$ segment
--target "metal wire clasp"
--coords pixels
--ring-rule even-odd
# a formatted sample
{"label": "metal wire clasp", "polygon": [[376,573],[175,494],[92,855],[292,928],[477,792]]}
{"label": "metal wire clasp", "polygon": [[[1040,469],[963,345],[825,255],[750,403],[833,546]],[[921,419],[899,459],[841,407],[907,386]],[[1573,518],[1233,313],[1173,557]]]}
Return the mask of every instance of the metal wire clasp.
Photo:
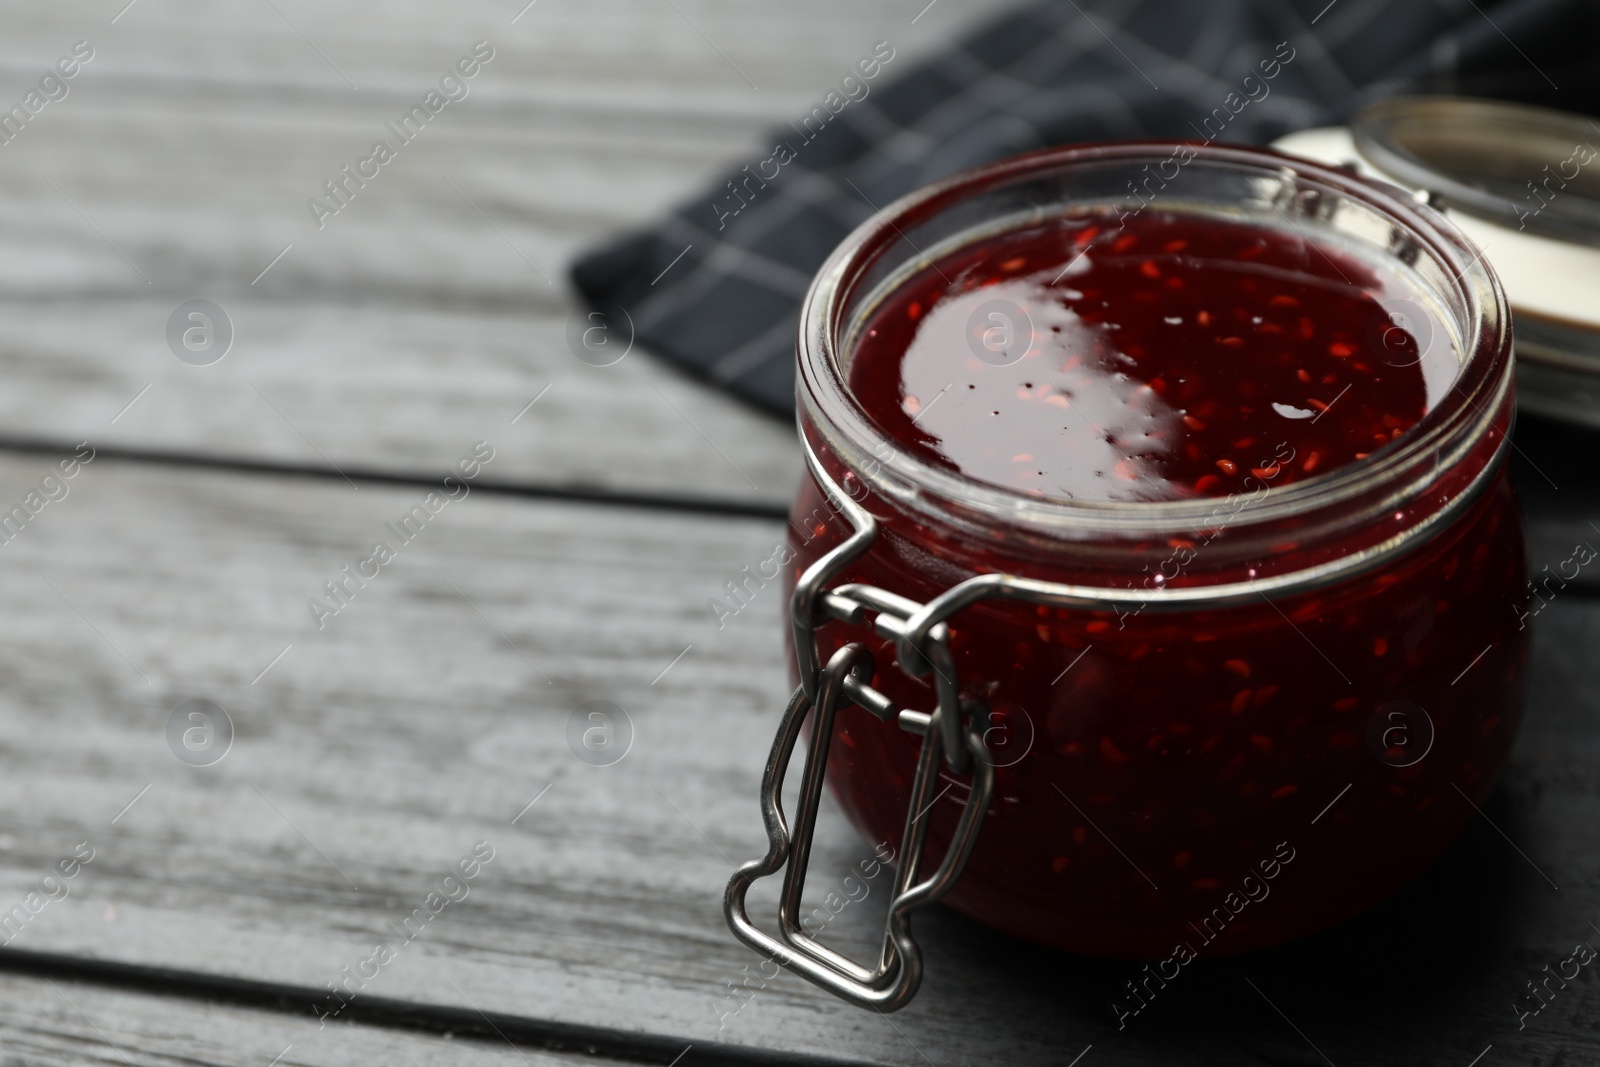
{"label": "metal wire clasp", "polygon": [[[742,942],[782,966],[858,1006],[891,1012],[909,1003],[921,982],[923,961],[909,924],[911,912],[937,899],[953,886],[967,865],[992,793],[995,773],[982,740],[985,709],[961,702],[945,624],[914,626],[926,618],[923,605],[876,587],[846,584],[827,591],[824,584],[865,551],[876,537],[876,521],[838,488],[806,450],[816,480],[855,529],[849,538],[809,567],[798,582],[790,606],[801,682],[784,712],[762,778],[761,807],[770,847],[763,858],[742,865],[728,883],[723,906],[731,930]],[[880,957],[874,968],[860,965],[817,942],[799,926],[804,884],[837,711],[846,700],[923,738],[901,840],[900,857]],[[915,675],[933,674],[937,703],[931,713],[898,708],[872,684],[877,668],[872,654],[862,643],[848,643],[819,665],[815,630],[829,619],[860,625],[870,614],[875,632],[897,644],[901,668]],[[918,882],[935,787],[945,766],[955,773],[971,772],[971,791],[947,851],[933,874]],[[777,939],[757,927],[746,913],[745,898],[751,883],[785,868]],[[782,785],[805,719],[815,713],[793,831],[782,808]]]}

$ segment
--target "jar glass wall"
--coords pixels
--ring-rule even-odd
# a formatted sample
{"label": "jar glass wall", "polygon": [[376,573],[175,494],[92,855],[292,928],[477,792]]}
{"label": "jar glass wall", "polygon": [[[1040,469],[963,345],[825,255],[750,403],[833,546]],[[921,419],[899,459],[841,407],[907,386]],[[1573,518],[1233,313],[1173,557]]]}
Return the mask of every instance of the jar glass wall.
{"label": "jar glass wall", "polygon": [[[834,582],[863,582],[923,603],[975,574],[994,573],[1140,593],[1103,612],[997,601],[968,606],[948,622],[963,698],[988,710],[986,737],[996,769],[994,796],[966,871],[946,902],[1006,932],[1074,951],[1162,960],[1184,943],[1196,951],[1233,952],[1295,938],[1363,910],[1415,877],[1466,825],[1504,762],[1520,715],[1526,659],[1526,579],[1520,518],[1504,469],[1512,409],[1509,325],[1501,292],[1476,251],[1443,220],[1394,189],[1267,151],[1168,144],[1098,145],[1043,152],[963,174],[897,202],[851,237],[820,272],[802,311],[798,394],[801,432],[825,476],[875,517],[879,536]],[[864,322],[931,263],[1051,219],[1094,216],[1115,221],[1155,212],[1259,226],[1287,240],[1312,241],[1401,278],[1454,369],[1418,423],[1359,461],[1281,486],[1265,477],[1228,496],[1156,501],[1073,501],[1035,497],[967,477],[898,442],[850,388],[849,364]],[[853,706],[838,716],[828,779],[850,818],[870,840],[897,840],[903,827],[919,739]],[[867,645],[879,664],[874,686],[904,708],[933,706],[933,686],[896,669],[894,649],[866,628],[828,621],[816,630],[820,660],[851,640]],[[839,509],[808,479],[791,514],[792,579],[851,532]],[[954,777],[927,812],[930,855],[942,853],[966,798]],[[1246,583],[1258,599],[1166,609],[1164,593]]]}

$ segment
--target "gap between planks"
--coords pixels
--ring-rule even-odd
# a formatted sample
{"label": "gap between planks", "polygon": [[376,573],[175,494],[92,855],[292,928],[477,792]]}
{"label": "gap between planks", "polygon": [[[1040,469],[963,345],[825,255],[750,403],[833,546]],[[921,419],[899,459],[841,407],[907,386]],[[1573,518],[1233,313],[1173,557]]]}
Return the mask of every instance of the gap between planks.
{"label": "gap between planks", "polygon": [[[788,509],[782,505],[684,494],[673,494],[508,481],[480,478],[472,481],[472,491],[495,495],[714,516],[787,522]],[[398,486],[436,487],[441,476],[416,472],[387,471],[347,464],[338,469],[242,457],[210,456],[167,450],[131,448],[123,446],[96,446],[96,457],[148,465],[251,474],[299,476],[315,479]],[[71,453],[78,445],[68,441],[0,434],[0,454],[58,456]]]}

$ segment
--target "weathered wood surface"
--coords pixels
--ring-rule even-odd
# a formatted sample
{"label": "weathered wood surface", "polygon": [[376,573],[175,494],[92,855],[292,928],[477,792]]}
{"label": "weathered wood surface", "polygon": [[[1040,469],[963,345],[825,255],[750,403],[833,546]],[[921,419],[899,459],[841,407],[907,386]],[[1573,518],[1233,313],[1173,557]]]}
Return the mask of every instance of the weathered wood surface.
{"label": "weathered wood surface", "polygon": [[[755,785],[785,686],[775,589],[717,631],[704,600],[783,535],[780,522],[475,495],[451,504],[319,632],[305,603],[424,495],[425,489],[120,463],[101,457],[0,552],[5,639],[0,658],[0,914],[36,889],[44,869],[90,841],[96,858],[12,937],[9,949],[272,983],[286,999],[309,997],[366,957],[480,839],[496,857],[353,1001],[351,1016],[387,997],[444,1019],[466,1002],[555,1031],[897,1064],[1093,1063],[1472,1063],[1578,1063],[1600,1057],[1600,1003],[1588,972],[1520,1031],[1510,998],[1600,921],[1595,855],[1599,608],[1576,583],[1537,619],[1532,710],[1503,787],[1467,836],[1422,882],[1376,913],[1309,942],[1239,960],[1202,964],[1120,1033],[1107,1003],[1136,968],[1062,956],[1007,941],[941,911],[918,919],[930,976],[913,1007],[889,1019],[859,1013],[784,975],[744,1002],[728,996],[756,961],[725,933],[718,903],[730,864],[760,851]],[[226,459],[440,477],[479,438],[497,447],[483,480],[777,507],[798,470],[790,431],[633,354],[613,368],[585,367],[567,350],[562,264],[581,245],[650,218],[756,147],[759,131],[806,109],[873,40],[888,38],[909,62],[989,7],[907,5],[628,0],[511,4],[393,5],[364,14],[284,0],[223,14],[193,0],[13,7],[0,16],[0,102],[15,100],[74,39],[91,38],[97,57],[0,159],[0,435]],[[76,1004],[141,1062],[266,1063],[292,1040],[285,1063],[510,1062],[511,1050],[63,985]],[[304,202],[478,38],[498,51],[471,91],[320,232]],[[1531,514],[1534,569],[1561,561],[1600,514],[1585,463],[1593,440],[1525,424],[1519,476]],[[0,1041],[9,1063],[118,1062],[31,978],[0,978]],[[203,295],[226,306],[239,337],[222,363],[191,368],[167,351],[163,325],[176,303]],[[183,765],[167,746],[168,717],[188,699],[216,700],[238,728],[233,750],[210,768]],[[637,736],[620,764],[589,767],[567,747],[568,718],[594,698],[626,708]],[[823,889],[870,852],[828,809],[812,871]],[[0,502],[17,501],[48,463],[36,454],[0,458]],[[882,893],[829,925],[841,945],[867,943]]]}
{"label": "weathered wood surface", "polygon": [[[785,697],[774,592],[718,632],[704,603],[743,562],[766,558],[782,526],[608,508],[535,505],[478,494],[452,504],[320,633],[305,601],[376,539],[423,494],[416,490],[188,473],[98,461],[0,553],[0,588],[36,638],[10,650],[5,720],[50,719],[42,734],[3,727],[8,771],[36,764],[50,782],[7,772],[0,799],[17,826],[0,887],[19,895],[57,850],[84,840],[106,843],[72,897],[44,909],[15,945],[319,987],[361,959],[480,838],[498,851],[465,903],[451,908],[373,982],[372,994],[448,1004],[447,976],[482,1007],[601,1026],[903,1062],[901,1037],[797,983],[781,983],[719,1033],[713,1006],[751,958],[727,936],[717,907],[730,856],[754,855],[761,837],[752,798],[774,711]],[[191,769],[172,757],[164,732],[174,706],[200,696],[225,706],[239,730],[234,750],[214,768]],[[605,769],[580,763],[565,740],[569,716],[586,699],[611,699],[629,712],[638,735],[626,760]],[[840,868],[865,851],[837,826],[822,860]],[[7,464],[3,499],[19,495],[37,463]],[[110,821],[149,783],[150,790],[113,826]],[[936,1025],[925,1040],[960,1045]],[[115,539],[114,561],[93,546]],[[251,685],[286,645],[291,651]]]}
{"label": "weathered wood surface", "polygon": [[[1119,1035],[1107,1003],[1133,969],[1019,946],[941,912],[920,921],[930,976],[914,1006],[890,1019],[855,1011],[785,975],[731,1016],[726,987],[754,959],[726,935],[718,903],[730,863],[760,850],[755,784],[784,687],[775,591],[717,632],[703,603],[742,562],[765,558],[780,524],[475,496],[451,504],[319,633],[304,602],[420,497],[420,490],[260,476],[247,479],[97,459],[0,554],[0,588],[12,619],[0,682],[0,806],[11,824],[0,844],[0,900],[21,900],[43,870],[86,840],[97,850],[67,898],[43,908],[12,947],[318,988],[364,958],[478,840],[496,849],[462,902],[450,905],[371,982],[368,994],[449,1008],[464,995],[485,1010],[625,1032],[884,1063],[1064,1062],[1090,1044],[1099,1063],[1205,1063],[1256,1055],[1293,1063],[1312,1054],[1242,979],[1251,979],[1336,1062],[1465,1063],[1488,1043],[1524,1056],[1597,1055],[1593,982],[1574,983],[1564,1003],[1518,1032],[1509,999],[1544,963],[1561,959],[1600,911],[1592,830],[1600,805],[1593,644],[1600,610],[1580,597],[1558,599],[1539,620],[1533,709],[1505,786],[1486,812],[1528,858],[1481,822],[1430,876],[1386,908],[1337,932],[1268,954],[1211,964]],[[233,751],[211,768],[180,764],[164,736],[172,709],[195,697],[221,703],[238,729]],[[576,706],[600,698],[628,711],[636,734],[627,758],[603,769],[575,759],[565,731]],[[821,887],[868,853],[831,812],[812,868]],[[0,460],[0,499],[18,498],[42,467],[37,460]],[[859,946],[877,915],[869,904],[842,913],[830,933]]]}
{"label": "weathered wood surface", "polygon": [[[904,65],[995,5],[938,4],[925,15],[834,0],[779,6],[704,0],[534,4],[512,25],[522,3],[389,4],[359,12],[287,2],[236,11],[166,1],[133,5],[113,26],[102,2],[8,9],[0,49],[7,106],[77,39],[90,39],[96,56],[0,155],[0,424],[7,434],[211,455],[413,472],[450,463],[463,443],[494,433],[506,443],[499,476],[522,482],[786,503],[799,468],[790,427],[694,385],[640,351],[607,369],[584,365],[569,349],[566,326],[577,309],[563,277],[571,256],[606,235],[645,223],[705,186],[719,169],[756,151],[762,131],[808,109],[876,40],[892,38]],[[399,143],[386,129],[480,38],[496,49],[461,101],[452,103],[319,230],[306,202],[381,139]],[[232,352],[212,367],[187,366],[168,351],[165,323],[178,304],[201,297],[221,304],[237,331]],[[547,386],[550,392],[512,426],[510,420]]]}
{"label": "weathered wood surface", "polygon": [[136,994],[72,982],[0,975],[0,1061],[10,1067],[82,1067],[86,1064],[120,1064],[129,1067],[268,1067],[371,1067],[376,1064],[408,1067],[449,1063],[469,1067],[555,1067],[594,1062],[590,1057],[439,1035],[337,1025],[319,1028],[314,1020],[221,1005]]}

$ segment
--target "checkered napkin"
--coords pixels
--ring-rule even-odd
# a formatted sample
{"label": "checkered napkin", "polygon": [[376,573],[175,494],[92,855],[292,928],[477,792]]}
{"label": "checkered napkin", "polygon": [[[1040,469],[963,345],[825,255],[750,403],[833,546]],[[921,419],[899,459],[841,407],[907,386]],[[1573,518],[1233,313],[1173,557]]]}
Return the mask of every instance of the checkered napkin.
{"label": "checkered napkin", "polygon": [[[813,108],[773,132],[745,165],[650,229],[580,257],[570,274],[588,302],[621,323],[624,310],[640,345],[775,414],[792,413],[794,348],[800,302],[815,269],[853,228],[901,194],[961,169],[1048,145],[1092,140],[1155,137],[1264,143],[1297,129],[1340,123],[1368,99],[1408,90],[1499,97],[1594,114],[1600,110],[1600,4],[1585,0],[1105,0],[1048,0],[1000,16],[928,62],[896,65],[894,41],[863,45],[861,58]],[[1276,76],[1263,81],[1263,63],[1277,63]]]}

